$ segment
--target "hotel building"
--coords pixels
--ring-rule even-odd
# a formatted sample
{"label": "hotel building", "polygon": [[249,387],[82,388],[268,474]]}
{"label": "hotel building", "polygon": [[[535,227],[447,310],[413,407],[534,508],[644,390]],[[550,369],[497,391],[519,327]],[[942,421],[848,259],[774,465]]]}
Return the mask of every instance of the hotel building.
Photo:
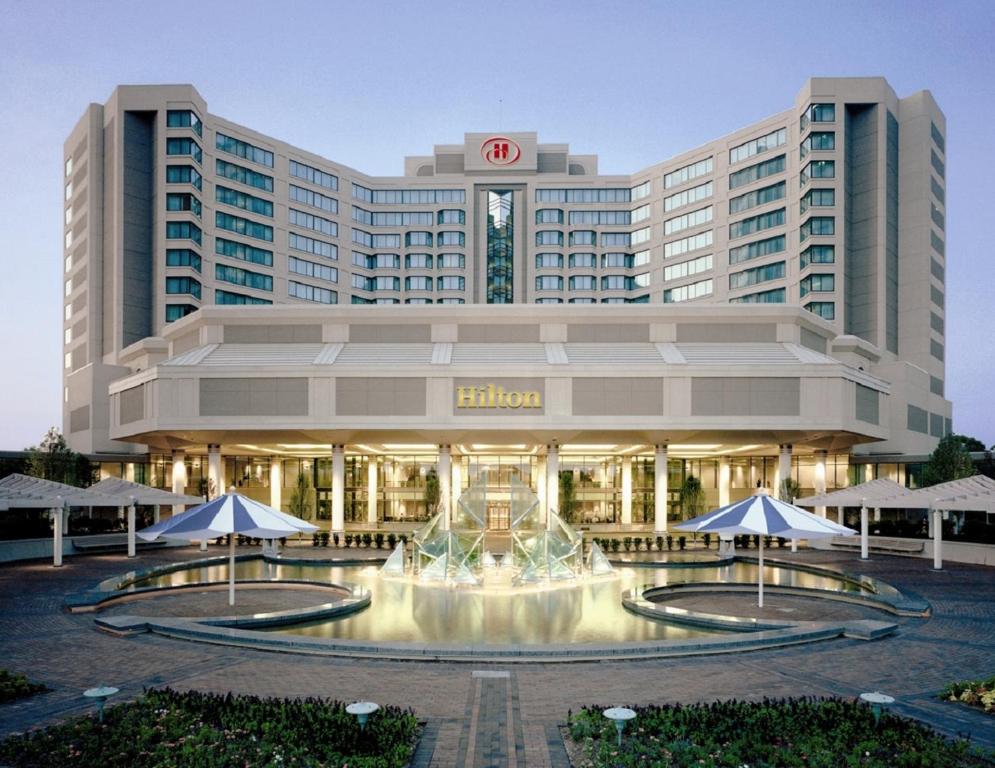
{"label": "hotel building", "polygon": [[624,175],[599,175],[597,158],[524,132],[475,133],[405,160],[402,177],[374,177],[213,115],[190,85],[119,86],[105,104],[91,104],[65,143],[64,431],[72,447],[99,460],[103,471],[193,493],[232,486],[285,509],[301,472],[311,480],[317,513],[333,527],[424,521],[426,479],[435,472],[447,507],[470,482],[486,476],[497,529],[507,524],[506,492],[513,477],[531,485],[545,506],[560,509],[561,486],[573,495],[572,517],[580,523],[663,527],[689,474],[701,479],[708,504],[724,503],[791,476],[804,492],[885,476],[914,485],[916,465],[951,428],[951,403],[944,398],[945,118],[927,90],[900,99],[882,78],[813,78],[785,111],[648,168]]}

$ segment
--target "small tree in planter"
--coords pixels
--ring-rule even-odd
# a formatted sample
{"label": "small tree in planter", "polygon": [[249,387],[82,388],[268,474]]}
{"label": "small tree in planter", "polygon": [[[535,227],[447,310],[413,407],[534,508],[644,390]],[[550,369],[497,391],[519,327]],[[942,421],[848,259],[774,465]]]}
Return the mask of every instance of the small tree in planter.
{"label": "small tree in planter", "polygon": [[621,543],[619,539],[613,538],[611,541],[611,549],[613,553],[618,553]]}
{"label": "small tree in planter", "polygon": [[321,531],[321,547],[327,547],[329,543],[329,532],[325,531]]}
{"label": "small tree in planter", "polygon": [[316,547],[320,546],[321,536],[320,532],[315,532],[312,536],[312,546]]}
{"label": "small tree in planter", "polygon": [[685,549],[686,545],[686,537],[681,535],[678,539],[678,541],[679,549],[683,551]]}
{"label": "small tree in planter", "polygon": [[364,547],[368,548],[372,545],[373,538],[371,534],[367,532],[362,534],[362,540]]}
{"label": "small tree in planter", "polygon": [[633,538],[628,536],[623,538],[623,545],[626,552],[630,551],[632,546]]}
{"label": "small tree in planter", "polygon": [[288,506],[288,510],[291,515],[306,520],[312,519],[313,505],[313,501],[310,475],[303,471],[297,473],[297,477]]}
{"label": "small tree in planter", "polygon": [[673,545],[673,536],[669,534],[666,537],[666,542],[668,551],[672,551]]}
{"label": "small tree in planter", "polygon": [[354,536],[351,534],[345,534],[344,539],[345,548],[350,548],[354,540]]}
{"label": "small tree in planter", "polygon": [[332,535],[333,546],[337,548],[339,547],[340,538],[340,534],[337,532],[333,532]]}
{"label": "small tree in planter", "polygon": [[407,534],[406,534],[401,533],[398,537],[399,540],[406,549],[407,546],[408,538]]}
{"label": "small tree in planter", "polygon": [[559,490],[559,508],[558,513],[563,520],[568,523],[573,523],[574,514],[576,505],[573,471],[568,470],[559,472],[558,480]]}
{"label": "small tree in planter", "polygon": [[786,538],[784,537],[779,536],[780,537],[777,537],[778,547],[783,548],[786,544]]}
{"label": "small tree in planter", "polygon": [[707,532],[703,534],[703,538],[704,546],[707,550],[710,546],[711,534]]}
{"label": "small tree in planter", "polygon": [[425,478],[424,499],[427,513],[431,517],[435,512],[440,500],[441,492],[438,475],[435,469],[430,469],[427,473]]}
{"label": "small tree in planter", "polygon": [[681,508],[682,519],[689,519],[697,516],[701,514],[704,502],[704,492],[700,480],[693,475],[689,474],[685,479],[681,487],[679,497],[679,501]]}
{"label": "small tree in planter", "polygon": [[386,538],[389,550],[394,550],[397,542],[397,536],[392,532],[388,533]]}
{"label": "small tree in planter", "polygon": [[800,493],[800,484],[792,478],[788,477],[781,481],[779,489],[779,499],[788,503],[793,503]]}
{"label": "small tree in planter", "polygon": [[377,549],[381,549],[383,545],[384,541],[384,533],[377,531],[374,536],[374,542]]}
{"label": "small tree in planter", "polygon": [[664,537],[659,535],[655,538],[657,551],[662,551],[664,544]]}

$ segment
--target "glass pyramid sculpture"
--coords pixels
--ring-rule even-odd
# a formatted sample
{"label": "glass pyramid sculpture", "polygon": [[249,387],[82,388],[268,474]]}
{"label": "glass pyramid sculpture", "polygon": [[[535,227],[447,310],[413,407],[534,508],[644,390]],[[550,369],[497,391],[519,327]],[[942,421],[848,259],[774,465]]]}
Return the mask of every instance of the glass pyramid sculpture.
{"label": "glass pyramid sculpture", "polygon": [[389,556],[380,570],[381,573],[387,575],[404,575],[405,571],[405,559],[404,544],[399,542],[392,553]]}
{"label": "glass pyramid sculpture", "polygon": [[587,567],[590,573],[596,576],[614,573],[614,569],[607,557],[596,542],[592,542],[590,550],[587,556]]}

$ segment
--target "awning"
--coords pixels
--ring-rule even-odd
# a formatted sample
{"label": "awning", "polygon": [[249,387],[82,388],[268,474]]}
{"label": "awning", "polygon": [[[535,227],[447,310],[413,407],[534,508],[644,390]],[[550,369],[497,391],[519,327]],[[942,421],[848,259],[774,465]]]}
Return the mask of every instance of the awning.
{"label": "awning", "polygon": [[942,510],[995,512],[995,480],[983,475],[973,476],[914,490],[905,489],[903,493],[896,494],[892,496],[868,501],[869,507],[893,509],[897,508],[920,509],[932,508]]}
{"label": "awning", "polygon": [[821,506],[832,507],[858,507],[864,504],[871,507],[879,506],[872,501],[879,499],[893,497],[908,491],[905,487],[896,482],[886,479],[877,479],[827,493],[815,495],[794,500],[795,505],[809,507]]}
{"label": "awning", "polygon": [[133,497],[136,504],[143,505],[188,505],[201,504],[205,501],[203,497],[180,494],[117,478],[106,478],[91,486],[87,490],[106,495],[129,498],[128,504]]}

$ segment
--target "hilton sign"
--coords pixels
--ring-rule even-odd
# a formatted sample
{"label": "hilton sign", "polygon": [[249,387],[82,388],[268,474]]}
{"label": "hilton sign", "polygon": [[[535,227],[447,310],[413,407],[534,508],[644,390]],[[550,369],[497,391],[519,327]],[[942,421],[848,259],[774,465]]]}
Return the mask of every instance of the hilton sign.
{"label": "hilton sign", "polygon": [[536,390],[530,391],[507,391],[504,386],[492,383],[476,386],[456,386],[456,409],[542,409],[542,393]]}
{"label": "hilton sign", "polygon": [[495,136],[487,139],[481,144],[481,155],[487,163],[497,166],[507,166],[517,163],[522,153],[519,144],[509,138],[501,136]]}

